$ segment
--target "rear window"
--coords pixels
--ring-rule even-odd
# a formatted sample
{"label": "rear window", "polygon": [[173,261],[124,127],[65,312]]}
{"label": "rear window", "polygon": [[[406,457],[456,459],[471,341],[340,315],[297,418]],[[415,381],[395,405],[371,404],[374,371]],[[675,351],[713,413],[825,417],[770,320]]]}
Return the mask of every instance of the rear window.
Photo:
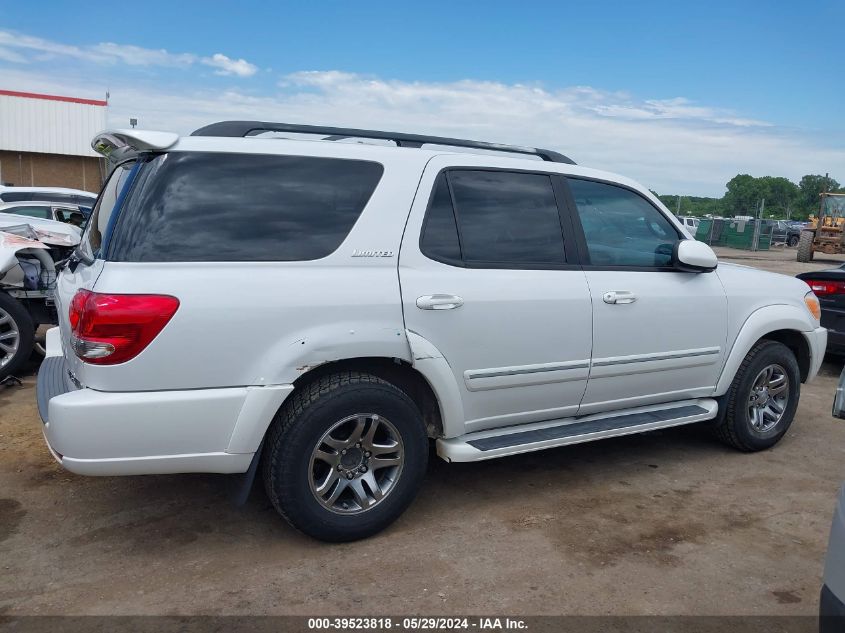
{"label": "rear window", "polygon": [[142,166],[122,207],[108,250],[108,260],[129,262],[212,261],[291,261],[320,259],[336,250],[349,233],[376,187],[384,170],[381,164],[365,161],[312,157],[199,152],[175,152],[154,157]]}
{"label": "rear window", "polygon": [[51,207],[41,206],[21,206],[19,207],[14,207],[2,209],[2,213],[8,213],[43,219],[51,219]]}

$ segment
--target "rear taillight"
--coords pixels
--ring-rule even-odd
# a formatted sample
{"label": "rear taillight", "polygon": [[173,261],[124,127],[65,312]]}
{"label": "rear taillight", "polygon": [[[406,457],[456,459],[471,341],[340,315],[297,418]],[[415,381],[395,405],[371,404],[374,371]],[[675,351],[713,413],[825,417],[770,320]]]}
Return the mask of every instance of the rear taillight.
{"label": "rear taillight", "polygon": [[69,318],[72,334],[72,347],[79,358],[88,363],[102,365],[113,365],[131,360],[147,347],[174,315],[180,304],[175,297],[164,295],[116,294],[95,293],[87,290],[79,290],[73,298],[69,310]]}
{"label": "rear taillight", "polygon": [[816,296],[825,296],[845,293],[845,281],[804,279],[805,283],[807,283]]}

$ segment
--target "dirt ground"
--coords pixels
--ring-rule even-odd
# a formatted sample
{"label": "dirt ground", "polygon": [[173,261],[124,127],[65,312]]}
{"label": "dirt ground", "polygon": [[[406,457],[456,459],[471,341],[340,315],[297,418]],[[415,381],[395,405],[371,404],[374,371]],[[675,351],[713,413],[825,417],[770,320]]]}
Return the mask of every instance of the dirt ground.
{"label": "dirt ground", "polygon": [[[43,443],[35,402],[33,374],[24,377],[24,387],[0,388],[0,614],[491,614],[760,614],[811,615],[816,613],[823,557],[836,490],[845,477],[845,424],[829,416],[841,360],[828,358],[817,380],[803,389],[797,417],[787,437],[773,451],[744,455],[716,443],[704,428],[686,427],[473,464],[446,464],[432,454],[427,480],[417,501],[395,525],[377,537],[355,544],[325,545],[294,532],[275,513],[258,489],[242,509],[227,503],[224,476],[205,475],[87,478],[66,473],[53,461]],[[838,264],[832,259],[799,266],[791,249],[755,254],[721,249],[720,258],[788,274]]]}

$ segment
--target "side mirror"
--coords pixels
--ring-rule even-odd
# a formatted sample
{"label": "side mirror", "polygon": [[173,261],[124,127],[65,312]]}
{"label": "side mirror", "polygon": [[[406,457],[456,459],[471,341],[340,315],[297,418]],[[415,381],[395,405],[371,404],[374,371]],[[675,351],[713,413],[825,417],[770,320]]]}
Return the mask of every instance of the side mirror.
{"label": "side mirror", "polygon": [[845,419],[845,367],[843,367],[843,371],[841,372],[835,395],[832,412],[833,417]]}
{"label": "side mirror", "polygon": [[676,243],[673,250],[673,264],[678,271],[699,273],[704,272],[711,272],[716,269],[718,262],[717,258],[711,247],[704,243],[690,239],[688,240],[682,240]]}

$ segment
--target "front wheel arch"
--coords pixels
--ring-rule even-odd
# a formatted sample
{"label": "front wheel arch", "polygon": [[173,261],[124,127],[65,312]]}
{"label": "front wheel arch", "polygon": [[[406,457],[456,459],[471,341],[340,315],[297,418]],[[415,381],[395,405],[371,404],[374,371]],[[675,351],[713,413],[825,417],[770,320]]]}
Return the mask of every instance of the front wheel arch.
{"label": "front wheel arch", "polygon": [[726,393],[744,358],[753,347],[763,339],[767,339],[781,342],[792,350],[798,361],[802,383],[809,377],[813,362],[810,344],[806,337],[818,324],[812,322],[809,314],[805,308],[792,305],[770,305],[758,309],[750,315],[740,329],[731,346],[714,390],[713,396],[721,396]]}

